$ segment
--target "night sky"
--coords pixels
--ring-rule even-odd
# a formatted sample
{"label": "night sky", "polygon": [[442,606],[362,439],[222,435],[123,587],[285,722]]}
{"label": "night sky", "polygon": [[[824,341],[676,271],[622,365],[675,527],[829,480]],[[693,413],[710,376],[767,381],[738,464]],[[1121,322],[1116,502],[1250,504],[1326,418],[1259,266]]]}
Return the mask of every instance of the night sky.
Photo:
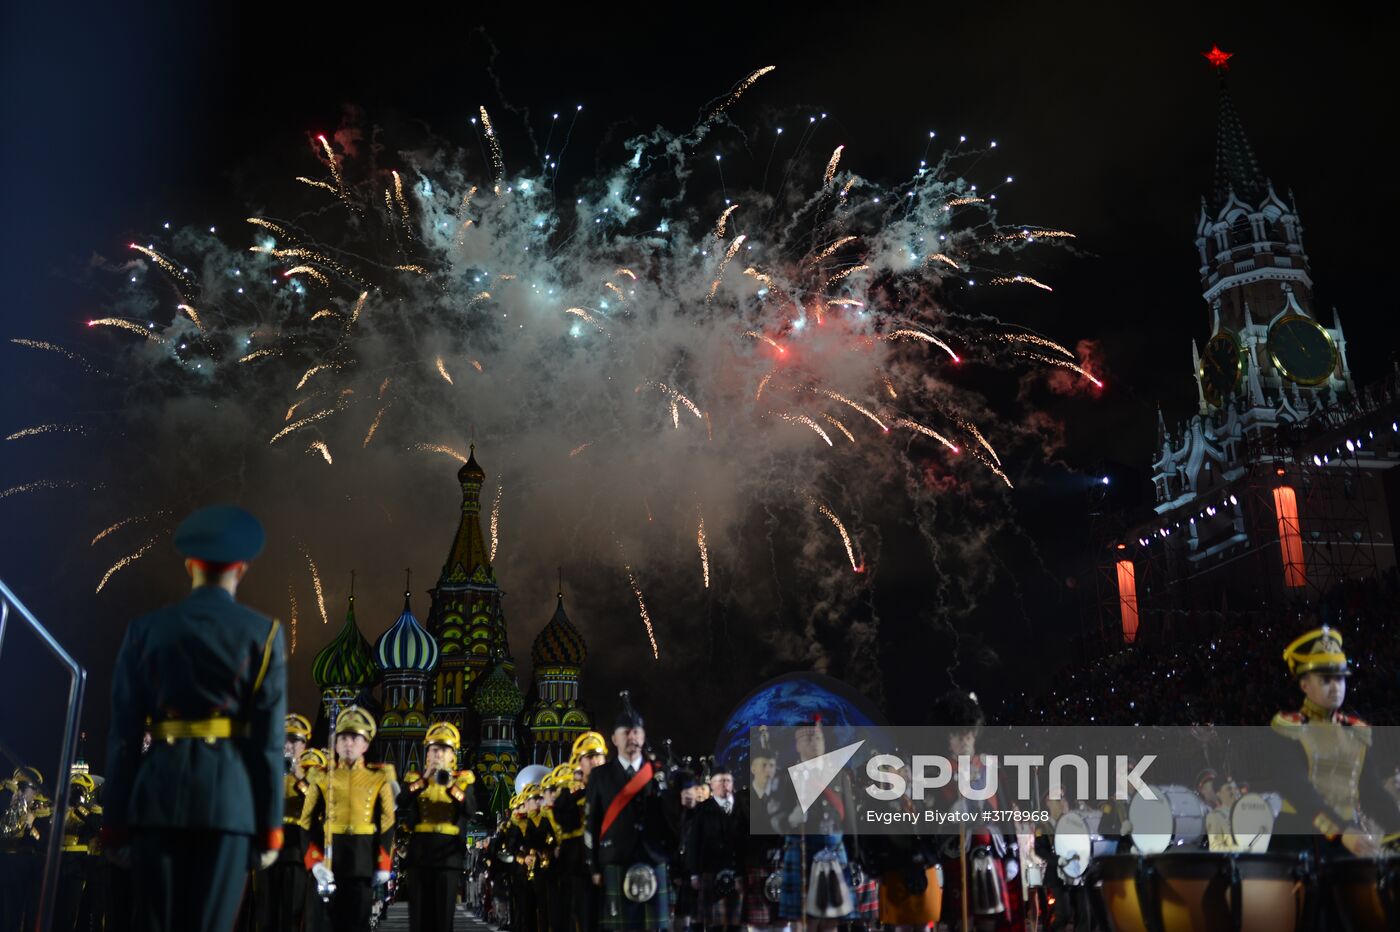
{"label": "night sky", "polygon": [[[486,20],[397,4],[351,18],[347,8],[321,4],[299,13],[189,3],[162,13],[95,4],[81,15],[9,3],[0,22],[0,87],[6,183],[0,333],[81,347],[95,302],[85,269],[92,254],[111,255],[164,220],[235,225],[257,176],[302,157],[306,134],[336,127],[347,104],[406,134],[423,124],[463,145],[472,141],[465,121],[481,103],[492,109],[508,160],[533,158],[525,126],[542,135],[550,113],[585,105],[561,179],[615,159],[620,136],[659,124],[681,129],[753,68],[779,66],[736,107],[735,122],[754,130],[786,115],[827,112],[815,149],[845,143],[847,162],[868,178],[905,178],[917,163],[931,129],[942,139],[998,140],[998,152],[969,171],[972,180],[1016,177],[1000,196],[1003,219],[1075,231],[1074,249],[1037,251],[1024,269],[1055,287],[1053,294],[961,293],[961,305],[1030,325],[1069,344],[1091,339],[1108,388],[1096,397],[1053,398],[1046,410],[1065,425],[1064,446],[1013,494],[1023,541],[1002,553],[1020,587],[985,605],[976,627],[992,632],[960,655],[957,680],[995,694],[1042,681],[1083,623],[1087,495],[1090,478],[1112,472],[1124,506],[1142,505],[1159,403],[1170,421],[1193,408],[1189,341],[1209,336],[1193,238],[1200,196],[1210,189],[1218,86],[1201,53],[1216,43],[1235,54],[1228,82],[1259,162],[1284,196],[1291,187],[1300,211],[1320,309],[1340,309],[1358,382],[1376,379],[1393,360],[1390,228],[1400,194],[1384,126],[1396,88],[1390,44],[1395,25],[1325,10],[1181,5],[1029,4],[911,9],[910,5],[707,5],[675,19],[660,5],[579,15],[506,7]],[[182,580],[172,559],[167,585],[92,595],[92,580],[106,564],[89,554],[85,499],[58,491],[0,500],[0,575],[90,670],[86,723],[95,736],[104,733],[110,661],[129,618],[179,594]],[[652,731],[703,746],[727,708],[757,683],[744,672],[765,669],[712,650],[662,674],[601,663],[583,690],[596,715],[610,715],[615,689],[627,684],[654,709]],[[916,622],[931,595],[891,548],[873,597],[884,619],[885,697],[891,718],[918,721],[923,697],[948,685],[941,672],[918,680],[920,652],[948,647]],[[52,359],[0,344],[0,433],[102,410],[91,388],[72,390]],[[32,748],[36,737],[11,728],[59,695],[34,646],[18,639],[0,655],[5,739]],[[63,472],[66,458],[95,455],[89,444],[42,438],[0,446],[0,488]],[[518,660],[552,609],[552,581],[512,580],[510,566],[498,565]],[[598,657],[619,624],[634,638],[632,610],[615,592],[610,601],[571,603],[571,612]],[[448,481],[441,527],[427,530],[418,572],[434,572],[455,528],[455,489]],[[371,641],[393,619],[399,596],[387,585],[362,607],[361,626]],[[310,643],[293,660],[293,700],[309,701]],[[729,184],[752,183],[753,163],[728,158]],[[693,703],[662,701],[684,671]],[[343,593],[338,580],[330,598],[333,634]]]}

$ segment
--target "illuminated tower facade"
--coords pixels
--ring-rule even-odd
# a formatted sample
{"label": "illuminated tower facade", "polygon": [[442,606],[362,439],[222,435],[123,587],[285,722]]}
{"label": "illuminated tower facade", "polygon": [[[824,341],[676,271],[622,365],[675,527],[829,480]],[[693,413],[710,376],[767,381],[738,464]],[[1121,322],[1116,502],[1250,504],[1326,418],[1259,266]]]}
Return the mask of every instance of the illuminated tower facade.
{"label": "illuminated tower facade", "polygon": [[481,526],[481,492],[486,476],[474,457],[474,445],[468,460],[457,473],[462,495],[459,525],[436,586],[432,591],[427,629],[436,642],[441,655],[433,681],[432,720],[453,722],[464,734],[469,733],[470,694],[475,683],[484,675],[495,656],[501,655],[507,673],[513,676],[515,666],[510,654],[502,604],[503,592],[499,589]]}
{"label": "illuminated tower facade", "polygon": [[471,755],[471,766],[482,786],[478,799],[486,802],[489,812],[498,814],[508,809],[508,801],[514,791],[514,780],[519,768],[519,752],[517,743],[516,724],[524,705],[524,698],[504,657],[498,655],[492,667],[479,681],[472,697],[472,709],[480,723],[478,742]]}
{"label": "illuminated tower facade", "polygon": [[383,712],[376,741],[380,746],[379,759],[394,765],[400,773],[422,770],[423,740],[429,724],[429,711],[432,676],[438,664],[440,654],[436,641],[413,615],[411,608],[411,592],[405,590],[403,612],[379,638],[375,647],[375,659],[381,672]]}
{"label": "illuminated tower facade", "polygon": [[378,672],[369,644],[359,630],[355,615],[355,598],[352,585],[345,621],[337,637],[314,658],[311,674],[321,693],[323,713],[332,728],[341,710],[352,704],[360,693],[374,684]]}
{"label": "illuminated tower facade", "polygon": [[569,759],[574,739],[590,727],[590,719],[580,703],[580,673],[587,654],[585,641],[565,612],[562,592],[559,592],[555,613],[533,642],[531,654],[535,694],[523,721],[529,733],[531,763],[553,766]]}

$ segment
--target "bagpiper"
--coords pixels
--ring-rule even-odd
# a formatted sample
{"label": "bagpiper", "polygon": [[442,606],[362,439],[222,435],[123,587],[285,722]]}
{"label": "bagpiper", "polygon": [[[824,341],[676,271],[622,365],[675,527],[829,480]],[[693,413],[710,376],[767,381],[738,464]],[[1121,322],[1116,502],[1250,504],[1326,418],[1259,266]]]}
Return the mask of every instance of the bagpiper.
{"label": "bagpiper", "polygon": [[400,821],[410,833],[404,862],[411,928],[415,932],[451,932],[459,882],[464,870],[466,829],[475,810],[472,787],[476,780],[472,771],[457,769],[461,740],[459,730],[449,722],[437,722],[426,731],[423,773],[407,773],[399,798]]}
{"label": "bagpiper", "polygon": [[[109,857],[132,864],[135,926],[142,929],[228,929],[237,913],[250,864],[270,867],[283,843],[283,722],[285,714],[285,641],[280,623],[235,602],[235,593],[251,562],[263,549],[264,531],[254,516],[235,506],[219,505],[197,510],[180,524],[173,537],[194,587],[185,599],[134,621],[128,628],[114,666],[102,846]],[[141,754],[149,722],[150,752]]]}
{"label": "bagpiper", "polygon": [[1280,769],[1275,778],[1286,803],[1274,836],[1292,836],[1295,841],[1305,832],[1324,837],[1335,852],[1336,845],[1357,856],[1378,855],[1377,831],[1394,832],[1400,820],[1395,801],[1386,791],[1368,754],[1372,741],[1372,730],[1364,720],[1343,710],[1351,670],[1340,631],[1325,626],[1300,635],[1285,648],[1282,656],[1304,697],[1300,710],[1275,714],[1271,729],[1291,746],[1296,767]]}
{"label": "bagpiper", "polygon": [[735,796],[733,773],[724,765],[716,765],[709,778],[710,798],[698,803],[694,813],[694,827],[687,854],[687,870],[698,893],[697,917],[706,929],[736,929],[743,924],[744,908],[745,857],[749,833],[749,811],[746,799]]}
{"label": "bagpiper", "polygon": [[[285,769],[282,798],[283,847],[262,884],[260,919],[261,927],[268,932],[299,932],[302,926],[308,894],[307,872],[304,863],[307,846],[307,832],[298,824],[309,787],[310,775],[303,760],[311,737],[311,724],[308,717],[292,712],[285,717],[283,751]],[[324,767],[324,754],[319,760]]]}
{"label": "bagpiper", "polygon": [[31,927],[35,923],[40,875],[39,854],[48,802],[42,793],[43,777],[36,768],[25,766],[16,769],[10,779],[3,783],[9,797],[0,826],[0,932],[18,932]]}
{"label": "bagpiper", "polygon": [[593,882],[601,889],[600,926],[605,929],[652,930],[669,927],[669,886],[667,862],[672,845],[661,804],[665,773],[646,753],[644,719],[631,705],[629,693],[624,691],[612,738],[617,754],[588,774],[586,830],[592,843],[589,853]]}
{"label": "bagpiper", "polygon": [[322,782],[309,782],[299,823],[303,830],[312,831],[314,815],[324,800],[323,845],[309,844],[304,862],[321,889],[330,891],[329,918],[334,932],[369,932],[375,887],[387,884],[391,875],[391,855],[395,823],[394,773],[389,765],[367,763],[364,757],[378,729],[372,715],[358,706],[347,707],[337,717],[334,730],[335,763]]}

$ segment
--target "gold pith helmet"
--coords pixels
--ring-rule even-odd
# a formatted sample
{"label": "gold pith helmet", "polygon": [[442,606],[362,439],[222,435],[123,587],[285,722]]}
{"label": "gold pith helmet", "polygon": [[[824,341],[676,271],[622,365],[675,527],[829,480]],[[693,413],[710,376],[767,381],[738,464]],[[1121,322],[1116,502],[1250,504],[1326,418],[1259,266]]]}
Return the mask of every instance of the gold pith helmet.
{"label": "gold pith helmet", "polygon": [[88,773],[78,772],[74,772],[70,777],[70,784],[80,787],[84,793],[89,794],[95,791],[96,785],[95,781]]}
{"label": "gold pith helmet", "polygon": [[13,778],[14,782],[19,786],[32,785],[37,788],[42,786],[43,782],[42,774],[35,768],[31,766],[23,766],[18,768],[14,771]]}
{"label": "gold pith helmet", "polygon": [[372,742],[377,732],[377,727],[373,717],[365,710],[357,706],[350,706],[343,710],[336,719],[335,730],[336,736],[349,733],[359,735]]}
{"label": "gold pith helmet", "polygon": [[1350,674],[1348,659],[1343,650],[1343,638],[1340,632],[1332,628],[1324,626],[1298,637],[1285,648],[1283,656],[1293,676],[1300,677],[1311,672],[1344,676]]}
{"label": "gold pith helmet", "polygon": [[526,799],[539,798],[543,797],[543,789],[539,783],[533,783],[527,785],[522,792],[522,796]]}
{"label": "gold pith helmet", "polygon": [[515,810],[521,806],[521,794],[517,793],[511,797],[508,805],[511,810]]}
{"label": "gold pith helmet", "polygon": [[303,752],[298,758],[298,762],[302,768],[315,767],[325,769],[328,767],[328,761],[325,752],[319,749],[311,748]]}
{"label": "gold pith helmet", "polygon": [[572,750],[572,757],[575,761],[588,754],[599,754],[607,757],[607,746],[606,741],[601,733],[594,731],[588,731],[580,735],[575,739]]}
{"label": "gold pith helmet", "polygon": [[561,788],[568,787],[572,782],[574,778],[574,767],[572,763],[563,763],[555,767],[547,779],[552,779],[555,787]]}
{"label": "gold pith helmet", "polygon": [[294,713],[286,715],[285,722],[285,733],[288,738],[297,738],[303,741],[310,741],[312,729],[311,723],[305,716]]}
{"label": "gold pith helmet", "polygon": [[424,744],[429,745],[437,744],[444,745],[455,751],[460,750],[461,740],[459,730],[452,724],[448,722],[438,722],[429,727],[425,735]]}

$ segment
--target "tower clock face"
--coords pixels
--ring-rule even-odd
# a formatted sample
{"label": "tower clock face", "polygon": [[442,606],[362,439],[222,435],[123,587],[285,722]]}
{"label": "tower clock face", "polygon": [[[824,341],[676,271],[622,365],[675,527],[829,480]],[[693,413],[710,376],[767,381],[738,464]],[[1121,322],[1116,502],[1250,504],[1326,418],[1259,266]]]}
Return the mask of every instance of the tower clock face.
{"label": "tower clock face", "polygon": [[1285,377],[1297,384],[1308,386],[1318,385],[1326,381],[1337,368],[1338,355],[1330,335],[1312,318],[1294,314],[1281,318],[1270,327],[1267,340],[1268,352],[1273,363]]}
{"label": "tower clock face", "polygon": [[1203,391],[1208,402],[1217,407],[1237,389],[1244,371],[1243,350],[1239,340],[1234,334],[1226,330],[1220,330],[1208,341],[1201,358],[1201,375]]}

